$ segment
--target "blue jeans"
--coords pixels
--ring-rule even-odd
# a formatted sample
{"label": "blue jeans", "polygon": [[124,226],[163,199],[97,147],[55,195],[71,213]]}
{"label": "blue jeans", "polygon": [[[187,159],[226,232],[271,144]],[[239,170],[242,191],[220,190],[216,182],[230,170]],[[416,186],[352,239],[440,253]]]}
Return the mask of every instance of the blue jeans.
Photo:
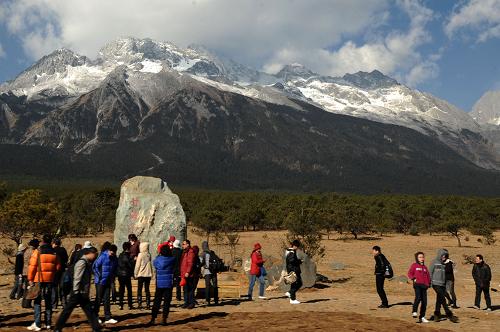
{"label": "blue jeans", "polygon": [[264,296],[265,279],[263,275],[258,276],[256,275],[250,275],[250,283],[248,293],[248,298],[252,298],[253,289],[255,285],[257,278],[259,281],[259,296]]}
{"label": "blue jeans", "polygon": [[47,326],[51,326],[52,310],[52,293],[53,283],[41,283],[40,288],[40,294],[34,301],[34,312],[35,324],[39,327],[41,327],[41,303],[43,298],[45,306],[45,322]]}

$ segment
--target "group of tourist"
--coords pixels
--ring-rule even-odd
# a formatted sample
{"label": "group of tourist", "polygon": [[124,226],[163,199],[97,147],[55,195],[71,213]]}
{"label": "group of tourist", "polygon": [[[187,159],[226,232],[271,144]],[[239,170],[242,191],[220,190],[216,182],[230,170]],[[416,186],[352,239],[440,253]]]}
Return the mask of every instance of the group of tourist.
{"label": "group of tourist", "polygon": [[[428,268],[425,264],[425,254],[422,252],[415,253],[415,261],[410,267],[408,273],[408,279],[413,285],[415,296],[412,309],[412,316],[418,319],[418,323],[427,323],[430,321],[439,321],[445,318],[441,314],[441,306],[447,318],[451,321],[457,323],[458,319],[453,313],[450,308],[456,309],[460,308],[457,303],[457,298],[454,289],[455,280],[454,275],[454,271],[455,263],[449,258],[449,252],[445,249],[439,249],[437,253],[437,257],[433,260]],[[492,311],[490,293],[491,271],[490,267],[486,264],[482,255],[476,255],[472,273],[476,288],[475,303],[473,308],[480,309],[481,296],[484,292],[486,306],[483,310]],[[388,300],[384,288],[384,282],[386,278],[392,277],[392,268],[387,258],[383,255],[379,246],[374,246],[372,249],[374,258],[376,263],[375,268],[375,275],[377,292],[382,302],[379,308],[389,308]],[[434,313],[429,319],[426,319],[427,297],[427,290],[432,287],[436,294],[436,301]],[[420,312],[417,311],[420,305]]]}
{"label": "group of tourist", "polygon": [[[88,240],[84,245],[76,244],[70,255],[61,245],[61,241],[48,235],[43,236],[41,243],[36,239],[31,240],[28,245],[20,244],[15,263],[15,283],[10,295],[11,299],[23,299],[23,308],[34,308],[34,321],[27,330],[40,331],[42,327],[42,300],[45,308],[44,317],[46,329],[51,329],[52,311],[61,304],[63,309],[54,327],[54,331],[61,331],[72,312],[77,306],[81,307],[94,331],[100,331],[102,324],[117,324],[111,313],[111,301],[116,302],[123,311],[126,290],[128,309],[135,309],[132,288],[132,278],[137,279],[137,309],[151,310],[150,325],[154,325],[162,307],[162,324],[166,326],[175,287],[176,300],[181,301],[181,287],[184,302],[181,308],[192,309],[196,306],[195,292],[200,278],[205,280],[205,299],[207,305],[219,305],[217,275],[224,267],[222,260],[209,247],[208,242],[203,241],[201,252],[198,246],[192,246],[187,238],[182,243],[173,236],[157,247],[157,257],[152,259],[149,243],[139,241],[136,235],[130,234],[127,242],[122,243],[120,255],[116,245],[106,241],[98,251]],[[452,322],[459,321],[450,308],[459,308],[454,290],[454,263],[445,249],[440,249],[428,269],[425,263],[425,255],[422,251],[415,254],[415,262],[409,267],[408,278],[413,284],[415,295],[412,314],[421,323],[445,319],[441,314],[442,306],[446,316]],[[302,244],[295,239],[284,253],[285,269],[282,276],[291,287],[287,294],[291,304],[300,304],[295,295],[302,285],[301,268],[302,261],[296,253]],[[266,272],[261,244],[256,243],[250,256],[250,282],[247,299],[252,300],[255,283],[259,281],[259,299],[265,299]],[[491,301],[489,293],[491,271],[481,255],[477,255],[472,272],[476,285],[475,308],[479,309],[482,292],[486,301],[486,310],[491,311]],[[379,246],[374,246],[376,288],[381,300],[380,308],[390,308],[384,288],[385,279],[393,277],[392,267]],[[426,320],[427,291],[431,286],[436,294],[436,305],[433,316]],[[36,297],[31,301],[22,297],[36,284],[39,288]],[[153,304],[151,298],[150,286],[153,275],[156,276],[156,288]],[[92,302],[90,295],[92,276],[95,286],[95,298]],[[104,309],[103,321],[99,318],[101,305]],[[116,293],[116,280],[119,286]],[[145,294],[145,303],[143,299],[143,290]]]}
{"label": "group of tourist", "polygon": [[[116,245],[106,241],[98,251],[88,240],[84,245],[76,244],[70,256],[61,245],[61,241],[48,235],[43,236],[41,243],[36,239],[31,240],[28,245],[19,244],[15,265],[15,283],[10,295],[11,299],[23,299],[23,307],[34,309],[34,321],[27,329],[33,331],[40,331],[42,327],[42,301],[45,305],[44,317],[46,329],[51,329],[52,313],[60,303],[63,309],[54,326],[54,331],[61,331],[72,312],[77,306],[81,307],[94,331],[100,331],[102,324],[114,324],[118,322],[113,317],[111,311],[111,301],[117,302],[122,311],[124,307],[124,299],[126,290],[128,308],[133,310],[132,278],[137,279],[137,309],[151,310],[151,320],[149,324],[154,325],[162,306],[162,324],[166,326],[174,289],[177,300],[181,301],[181,287],[184,300],[183,308],[192,309],[196,306],[195,291],[200,278],[205,279],[205,298],[208,305],[219,304],[217,281],[217,273],[222,271],[223,262],[209,247],[208,242],[203,242],[201,254],[198,246],[191,246],[190,240],[179,241],[173,236],[157,247],[158,256],[153,260],[148,242],[140,243],[136,235],[130,234],[127,242],[122,244],[120,255]],[[150,283],[154,273],[156,277],[156,289],[153,303],[151,303]],[[34,299],[22,298],[36,285],[37,292]],[[92,276],[95,286],[95,298],[92,302],[90,295]],[[104,320],[99,319],[102,305],[104,309]],[[116,293],[116,280],[119,286]],[[143,290],[146,295],[143,303]]]}

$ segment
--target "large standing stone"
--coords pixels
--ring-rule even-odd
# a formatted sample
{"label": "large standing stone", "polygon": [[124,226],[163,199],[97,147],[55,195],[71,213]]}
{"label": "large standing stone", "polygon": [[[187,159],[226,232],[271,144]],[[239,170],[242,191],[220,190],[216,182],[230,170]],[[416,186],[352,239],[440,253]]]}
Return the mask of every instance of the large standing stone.
{"label": "large standing stone", "polygon": [[182,241],[185,237],[186,231],[186,218],[178,196],[173,193],[168,187],[165,181],[158,178],[138,176],[127,180],[121,185],[120,202],[116,214],[116,222],[114,234],[114,240],[120,249],[122,243],[128,241],[128,235],[132,233],[137,235],[141,242],[150,242],[151,253],[155,256],[157,244],[167,241],[170,235],[174,235],[178,239]]}

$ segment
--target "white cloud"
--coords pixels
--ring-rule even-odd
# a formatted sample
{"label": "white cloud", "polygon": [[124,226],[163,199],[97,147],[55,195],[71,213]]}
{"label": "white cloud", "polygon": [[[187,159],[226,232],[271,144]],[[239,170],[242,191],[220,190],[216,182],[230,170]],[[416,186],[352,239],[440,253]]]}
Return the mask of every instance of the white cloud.
{"label": "white cloud", "polygon": [[95,55],[98,49],[111,40],[124,36],[149,37],[154,39],[171,41],[183,47],[191,43],[203,44],[246,63],[259,65],[280,51],[289,47],[302,49],[325,48],[339,43],[343,37],[357,34],[376,23],[386,10],[388,0],[277,0],[273,1],[261,0],[190,0],[151,0],[146,2],[131,0],[94,0],[78,1],[56,0],[10,0],[1,4],[8,13],[7,26],[10,32],[21,38],[28,55],[35,59],[50,51],[54,45],[68,47],[89,56]]}
{"label": "white cloud", "polygon": [[2,58],[6,56],[6,54],[3,48],[2,44],[0,44],[0,58]]}
{"label": "white cloud", "polygon": [[[159,40],[171,41],[183,47],[191,43],[202,44],[240,62],[269,71],[277,71],[286,63],[299,62],[322,74],[341,75],[347,72],[378,69],[409,84],[417,84],[434,75],[438,69],[434,60],[423,57],[417,49],[431,39],[425,27],[434,14],[422,5],[418,0],[397,0],[397,6],[409,16],[410,24],[406,31],[392,31],[382,36],[379,28],[389,20],[390,0],[238,0],[152,0],[145,2],[130,0],[90,0],[77,2],[64,0],[7,0],[0,4],[0,11],[5,12],[5,24],[9,32],[21,40],[26,54],[33,60],[60,47],[66,47],[91,57],[95,56],[99,48],[108,42],[123,36],[148,37]],[[353,41],[357,37],[364,37],[366,44],[360,44]]]}
{"label": "white cloud", "polygon": [[450,17],[444,28],[447,35],[451,38],[460,32],[466,33],[467,32],[477,34],[476,38],[478,42],[483,42],[489,39],[500,37],[500,0],[471,0],[458,7],[457,7]]}
{"label": "white cloud", "polygon": [[424,81],[437,75],[438,69],[436,62],[439,58],[434,55],[426,58],[418,51],[419,47],[431,41],[430,33],[425,29],[426,25],[433,17],[433,12],[416,1],[408,0],[397,1],[397,5],[410,17],[410,23],[407,31],[393,31],[382,37],[375,35],[371,40],[361,46],[352,41],[347,41],[338,49],[331,51],[320,48],[311,49],[289,48],[279,51],[271,61],[266,64],[265,69],[270,71],[278,68],[283,64],[295,61],[303,63],[318,72],[336,76],[348,72],[380,70],[386,74],[394,76],[411,86],[415,86]]}

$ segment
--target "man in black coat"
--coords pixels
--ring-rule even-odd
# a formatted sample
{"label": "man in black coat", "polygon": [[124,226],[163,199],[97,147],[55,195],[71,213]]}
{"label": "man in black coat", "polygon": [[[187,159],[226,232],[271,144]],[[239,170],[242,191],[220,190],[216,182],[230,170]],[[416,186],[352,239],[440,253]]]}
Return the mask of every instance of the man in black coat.
{"label": "man in black coat", "polygon": [[290,298],[290,304],[300,304],[300,301],[296,300],[296,292],[302,287],[301,270],[300,266],[302,262],[297,256],[296,250],[300,247],[300,243],[297,239],[291,242],[291,247],[286,250],[286,269],[288,273],[295,272],[297,278],[295,282],[291,284],[290,291],[289,290]]}
{"label": "man in black coat", "polygon": [[57,257],[58,257],[61,264],[61,269],[57,272],[55,277],[54,282],[52,297],[52,307],[57,308],[60,300],[63,305],[64,303],[64,299],[62,287],[62,278],[66,270],[68,263],[69,257],[66,249],[63,247],[60,239],[57,238],[52,241],[52,247],[56,253]]}
{"label": "man in black coat", "polygon": [[486,308],[483,310],[491,311],[491,300],[489,291],[490,287],[491,277],[491,270],[489,266],[485,263],[482,255],[478,254],[475,258],[475,263],[472,271],[472,275],[474,279],[476,285],[476,289],[475,304],[473,308],[480,309],[481,293],[484,293],[486,304]]}
{"label": "man in black coat", "polygon": [[381,248],[378,246],[374,246],[372,249],[373,255],[376,263],[375,266],[376,286],[377,292],[382,302],[379,308],[389,308],[388,301],[384,288],[385,277],[386,267],[388,266],[388,262],[385,256],[381,252]]}
{"label": "man in black coat", "polygon": [[129,309],[133,309],[133,302],[131,278],[134,276],[134,267],[135,263],[130,253],[131,246],[130,242],[123,242],[123,252],[119,255],[118,260],[117,275],[119,282],[119,300],[120,310],[123,310],[123,300],[125,291],[125,287],[127,289],[128,305]]}
{"label": "man in black coat", "polygon": [[180,240],[176,239],[173,244],[172,255],[175,259],[174,272],[174,286],[176,289],[176,297],[177,301],[181,301],[182,300],[181,296],[180,275],[180,263],[182,254],[182,250],[180,246]]}

